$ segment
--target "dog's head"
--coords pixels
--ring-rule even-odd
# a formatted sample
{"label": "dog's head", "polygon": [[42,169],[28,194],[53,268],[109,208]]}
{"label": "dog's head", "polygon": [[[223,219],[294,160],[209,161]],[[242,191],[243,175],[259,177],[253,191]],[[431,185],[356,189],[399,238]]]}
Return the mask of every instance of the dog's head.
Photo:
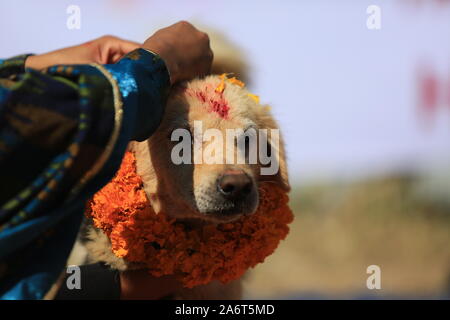
{"label": "dog's head", "polygon": [[289,186],[283,144],[276,124],[267,108],[260,105],[250,93],[239,85],[217,76],[209,76],[204,79],[194,80],[173,89],[169,98],[161,125],[148,141],[135,143],[132,147],[137,155],[137,163],[138,173],[143,177],[145,190],[154,209],[158,212],[162,211],[178,219],[198,219],[217,223],[231,221],[243,215],[251,215],[256,209],[259,201],[258,186],[261,181],[269,181],[275,183],[288,190]]}

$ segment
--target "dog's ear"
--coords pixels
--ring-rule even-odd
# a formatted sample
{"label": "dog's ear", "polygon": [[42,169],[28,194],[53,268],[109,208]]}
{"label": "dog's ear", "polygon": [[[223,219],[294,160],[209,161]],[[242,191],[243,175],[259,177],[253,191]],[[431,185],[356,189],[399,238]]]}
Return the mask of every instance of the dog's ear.
{"label": "dog's ear", "polygon": [[[258,116],[259,124],[260,128],[264,128],[268,129],[268,137],[266,137],[267,145],[268,143],[267,149],[270,150],[270,155],[273,160],[277,162],[275,166],[278,170],[274,174],[270,174],[266,175],[260,173],[259,180],[262,182],[272,182],[278,185],[287,192],[290,191],[290,187],[285,153],[284,142],[277,124],[271,115],[268,111],[263,111],[263,113]],[[272,129],[278,130],[275,133]],[[266,166],[262,165],[261,170]]]}
{"label": "dog's ear", "polygon": [[211,74],[219,75],[225,73],[231,73],[240,80],[248,84],[249,84],[249,65],[248,65],[245,53],[241,48],[231,41],[222,33],[216,30],[212,30],[211,28],[208,27],[201,30],[207,30],[209,37],[211,47],[214,53],[214,58],[211,69]]}
{"label": "dog's ear", "polygon": [[129,146],[129,150],[133,152],[136,159],[136,168],[137,172],[142,179],[143,183],[144,190],[146,194],[148,199],[152,205],[154,209],[159,208],[159,207],[155,202],[154,204],[156,198],[152,195],[156,194],[158,186],[154,167],[151,158],[149,140],[146,140],[141,142],[134,141],[130,142]]}

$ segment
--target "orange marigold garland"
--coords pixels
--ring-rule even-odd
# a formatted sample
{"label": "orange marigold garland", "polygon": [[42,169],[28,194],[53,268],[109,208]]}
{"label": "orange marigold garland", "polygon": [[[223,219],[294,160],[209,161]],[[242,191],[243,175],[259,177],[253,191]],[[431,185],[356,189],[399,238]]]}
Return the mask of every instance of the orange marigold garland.
{"label": "orange marigold garland", "polygon": [[217,225],[209,225],[193,230],[189,230],[179,223],[163,214],[156,214],[151,207],[144,191],[142,179],[136,173],[135,156],[130,152],[126,152],[122,164],[114,179],[95,195],[89,205],[88,215],[92,217],[96,227],[102,229],[111,240],[113,253],[117,256],[129,261],[143,264],[153,276],[178,275],[185,287],[191,288],[198,285],[206,284],[213,280],[219,280],[224,283],[239,278],[249,268],[261,262],[276,249],[280,241],[286,237],[289,231],[288,224],[294,219],[288,204],[288,195],[274,184],[264,184],[260,186],[260,204],[255,214],[240,219],[235,222]]}

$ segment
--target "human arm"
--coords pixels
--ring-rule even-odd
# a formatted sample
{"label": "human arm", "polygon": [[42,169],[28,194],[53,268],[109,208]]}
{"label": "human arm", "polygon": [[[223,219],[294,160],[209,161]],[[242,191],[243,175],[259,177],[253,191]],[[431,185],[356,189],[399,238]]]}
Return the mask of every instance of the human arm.
{"label": "human arm", "polygon": [[[143,48],[132,52],[115,64],[89,64],[57,65],[38,70],[27,68],[27,55],[0,61],[0,172],[2,179],[0,186],[0,285],[0,296],[4,298],[31,298],[40,299],[63,267],[78,230],[84,201],[106,183],[113,175],[118,167],[129,140],[142,140],[148,137],[157,127],[162,116],[165,97],[170,86],[169,71],[173,79],[183,79],[182,75],[196,76],[195,72],[182,70],[167,70],[167,63],[152,51],[162,47],[150,47],[155,41],[145,42]],[[195,60],[195,53],[189,54],[190,46],[179,46],[171,41],[172,50],[167,51],[165,61],[171,61],[171,65],[186,65],[173,59]],[[180,58],[169,54],[173,50],[187,53]],[[39,68],[36,58],[30,65]],[[205,59],[201,65],[211,65]]]}

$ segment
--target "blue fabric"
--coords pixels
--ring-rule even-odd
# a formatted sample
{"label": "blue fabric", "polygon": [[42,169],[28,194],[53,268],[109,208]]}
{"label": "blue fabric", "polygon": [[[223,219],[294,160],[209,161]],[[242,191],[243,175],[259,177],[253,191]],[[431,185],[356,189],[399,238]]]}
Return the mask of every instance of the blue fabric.
{"label": "blue fabric", "polygon": [[42,299],[62,272],[76,237],[82,219],[85,201],[110,180],[118,168],[129,140],[145,140],[157,127],[161,119],[170,83],[168,72],[164,63],[159,57],[142,49],[138,49],[127,55],[116,64],[104,66],[117,82],[123,102],[123,119],[118,138],[108,159],[99,172],[76,194],[71,193],[72,189],[92,166],[103,151],[114,128],[114,116],[113,93],[111,83],[97,68],[88,65],[54,66],[42,71],[24,69],[25,56],[0,61],[0,175],[2,179],[0,183],[0,298],[5,299]]}

